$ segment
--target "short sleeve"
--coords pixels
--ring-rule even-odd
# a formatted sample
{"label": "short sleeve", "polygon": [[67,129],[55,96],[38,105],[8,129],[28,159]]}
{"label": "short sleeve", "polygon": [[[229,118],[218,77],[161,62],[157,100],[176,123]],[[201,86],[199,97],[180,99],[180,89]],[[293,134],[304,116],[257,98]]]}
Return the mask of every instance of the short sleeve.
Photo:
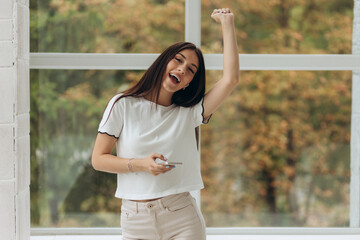
{"label": "short sleeve", "polygon": [[118,139],[121,133],[121,132],[123,125],[123,118],[124,114],[123,99],[116,101],[120,96],[121,95],[117,95],[111,99],[108,104],[105,110],[101,121],[99,125],[98,132],[101,133],[114,137]]}
{"label": "short sleeve", "polygon": [[204,114],[204,109],[203,104],[204,98],[202,98],[200,102],[192,107],[194,119],[195,121],[195,126],[198,126],[202,124],[207,124],[209,121],[212,115],[212,114],[206,119],[204,119],[203,112]]}

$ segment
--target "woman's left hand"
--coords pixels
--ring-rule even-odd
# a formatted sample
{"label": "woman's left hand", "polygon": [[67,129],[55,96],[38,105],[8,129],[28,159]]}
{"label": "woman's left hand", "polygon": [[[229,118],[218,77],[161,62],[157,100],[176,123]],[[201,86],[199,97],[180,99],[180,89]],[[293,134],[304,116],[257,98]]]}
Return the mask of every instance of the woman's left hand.
{"label": "woman's left hand", "polygon": [[235,29],[234,14],[227,8],[220,9],[214,9],[210,17],[216,21],[216,22],[221,23],[221,27],[223,38],[223,76],[205,95],[203,103],[203,116],[205,120],[210,117],[213,112],[220,107],[220,106],[235,87],[239,80],[239,57]]}
{"label": "woman's left hand", "polygon": [[232,21],[234,20],[234,16],[232,12],[231,12],[229,8],[223,8],[221,9],[214,9],[211,15],[211,19],[212,18],[217,22],[221,23],[225,23],[227,21]]}

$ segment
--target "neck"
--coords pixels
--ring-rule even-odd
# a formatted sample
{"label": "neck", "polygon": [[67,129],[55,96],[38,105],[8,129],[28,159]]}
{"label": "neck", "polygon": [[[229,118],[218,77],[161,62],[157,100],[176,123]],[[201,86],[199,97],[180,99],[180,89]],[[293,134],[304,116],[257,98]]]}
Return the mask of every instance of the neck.
{"label": "neck", "polygon": [[[165,106],[170,106],[172,103],[172,99],[173,93],[171,93],[167,92],[162,89],[161,89],[159,94],[159,98],[158,99],[157,104]],[[146,94],[145,98],[150,101],[155,102],[156,102],[155,95],[156,94],[151,93],[147,95]]]}

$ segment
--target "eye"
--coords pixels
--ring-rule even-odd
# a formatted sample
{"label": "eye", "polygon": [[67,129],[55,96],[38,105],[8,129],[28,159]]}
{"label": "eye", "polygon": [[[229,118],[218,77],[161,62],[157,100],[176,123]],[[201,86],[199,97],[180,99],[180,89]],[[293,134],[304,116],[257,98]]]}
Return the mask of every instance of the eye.
{"label": "eye", "polygon": [[182,62],[181,59],[180,59],[176,57],[175,56],[175,60],[181,63]]}
{"label": "eye", "polygon": [[191,68],[189,68],[190,71],[193,75],[195,73],[193,69]]}

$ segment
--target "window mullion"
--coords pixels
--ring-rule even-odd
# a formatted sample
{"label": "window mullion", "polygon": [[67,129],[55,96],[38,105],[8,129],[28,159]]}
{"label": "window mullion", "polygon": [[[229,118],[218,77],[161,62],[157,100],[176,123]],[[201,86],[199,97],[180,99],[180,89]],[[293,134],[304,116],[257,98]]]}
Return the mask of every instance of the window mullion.
{"label": "window mullion", "polygon": [[[194,43],[197,47],[201,48],[201,0],[186,0],[185,5],[185,41]],[[201,208],[201,197],[200,190],[196,191],[192,191],[191,194],[196,200],[198,207]],[[201,131],[199,129],[199,139],[201,139],[201,134],[200,136]],[[200,152],[199,150],[199,154],[200,156]],[[199,148],[200,150],[200,145]]]}
{"label": "window mullion", "polygon": [[[147,69],[159,54],[101,54],[79,53],[30,53],[30,69],[76,69],[87,70],[91,69],[104,70],[143,70]],[[321,55],[299,54],[239,54],[241,70],[288,70],[325,71],[330,70],[343,71],[360,70],[360,55],[342,54],[325,54]],[[222,70],[222,54],[204,54],[205,62],[207,70]]]}
{"label": "window mullion", "polygon": [[201,47],[201,0],[186,0],[185,5],[185,41],[186,41],[194,43],[197,47]]}
{"label": "window mullion", "polygon": [[[358,70],[353,71],[352,84],[352,105],[351,128],[351,141],[350,145],[351,153],[351,164],[350,199],[350,227],[360,227],[360,160],[360,71]],[[353,31],[353,46],[352,51],[353,55],[360,56],[360,11],[360,0],[354,0],[354,8]]]}

